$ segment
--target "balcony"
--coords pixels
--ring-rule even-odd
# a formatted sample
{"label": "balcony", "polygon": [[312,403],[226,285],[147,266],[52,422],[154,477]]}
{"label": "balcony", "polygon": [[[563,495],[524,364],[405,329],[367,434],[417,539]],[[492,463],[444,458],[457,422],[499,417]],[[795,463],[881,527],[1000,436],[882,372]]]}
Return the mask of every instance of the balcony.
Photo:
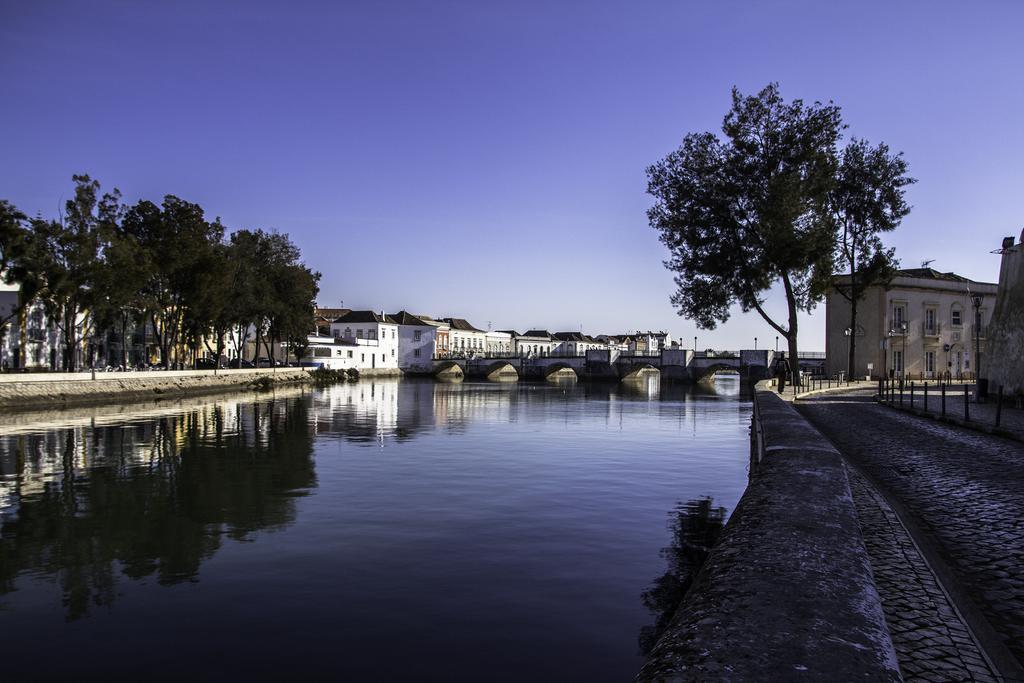
{"label": "balcony", "polygon": [[922,324],[922,333],[924,337],[940,337],[942,329],[941,323],[936,321],[931,323],[926,322]]}

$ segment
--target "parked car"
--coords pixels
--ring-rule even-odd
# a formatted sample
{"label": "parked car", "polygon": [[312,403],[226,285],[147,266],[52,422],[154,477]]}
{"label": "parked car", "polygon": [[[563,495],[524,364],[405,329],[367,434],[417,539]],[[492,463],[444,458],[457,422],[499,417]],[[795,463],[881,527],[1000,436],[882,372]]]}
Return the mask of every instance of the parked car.
{"label": "parked car", "polygon": [[230,361],[229,366],[230,368],[239,369],[250,369],[256,366],[250,361],[236,358]]}
{"label": "parked car", "polygon": [[195,363],[195,369],[200,370],[208,370],[215,369],[217,366],[216,360],[211,358],[198,358]]}

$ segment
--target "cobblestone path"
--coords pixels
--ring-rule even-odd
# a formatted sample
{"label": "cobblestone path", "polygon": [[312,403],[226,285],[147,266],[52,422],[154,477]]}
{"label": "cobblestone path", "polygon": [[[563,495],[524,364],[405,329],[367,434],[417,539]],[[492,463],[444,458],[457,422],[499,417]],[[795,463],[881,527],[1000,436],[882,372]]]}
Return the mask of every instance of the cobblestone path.
{"label": "cobblestone path", "polygon": [[[874,404],[870,389],[850,394],[810,397],[797,404],[800,411],[839,448],[844,455],[907,510],[916,529],[925,535],[953,574],[958,587],[982,614],[1017,661],[1017,670],[1024,670],[1024,474],[1024,447],[1020,443],[947,425]],[[908,611],[903,627],[896,616],[894,639],[919,616]],[[898,596],[903,589],[898,583],[889,591]],[[922,680],[932,680],[933,672],[922,671]],[[909,592],[916,578],[905,581]],[[902,551],[898,543],[890,551]]]}
{"label": "cobblestone path", "polygon": [[864,540],[870,559],[873,573],[904,680],[937,682],[974,681],[981,683],[996,682],[997,678],[901,523],[888,504],[863,477],[850,469],[849,478]]}

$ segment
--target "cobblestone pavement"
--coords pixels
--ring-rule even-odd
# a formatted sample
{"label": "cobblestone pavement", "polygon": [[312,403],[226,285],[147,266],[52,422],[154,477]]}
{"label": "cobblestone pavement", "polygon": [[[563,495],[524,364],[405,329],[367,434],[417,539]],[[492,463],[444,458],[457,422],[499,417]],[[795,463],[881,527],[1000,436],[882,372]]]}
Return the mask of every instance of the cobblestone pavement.
{"label": "cobblestone pavement", "polygon": [[975,605],[1016,660],[1018,670],[1024,670],[1024,507],[1024,447],[1020,443],[915,416],[875,404],[872,391],[867,389],[843,395],[825,394],[801,400],[797,407],[840,451],[908,512],[912,524],[924,535],[953,574],[957,589]]}
{"label": "cobblestone pavement", "polygon": [[[1000,429],[1024,441],[1024,409],[1018,408],[1014,399],[1004,398],[1000,416]],[[970,423],[986,427],[994,427],[997,409],[997,398],[991,395],[985,403],[975,403],[973,397],[974,385],[968,385],[971,396],[969,406]],[[946,416],[960,420],[965,420],[963,384],[947,385]],[[924,391],[923,386],[918,383],[915,387],[912,404],[909,384],[904,386],[903,397],[903,407],[912,407],[918,410],[925,410]],[[928,389],[927,412],[939,416],[942,410],[940,389],[937,384],[931,383]],[[900,393],[897,388],[888,400],[898,407]]]}
{"label": "cobblestone pavement", "polygon": [[977,645],[894,512],[877,491],[859,474],[849,469],[850,483],[863,537],[869,556],[875,581],[904,680],[937,682],[972,681],[983,683],[998,681]]}

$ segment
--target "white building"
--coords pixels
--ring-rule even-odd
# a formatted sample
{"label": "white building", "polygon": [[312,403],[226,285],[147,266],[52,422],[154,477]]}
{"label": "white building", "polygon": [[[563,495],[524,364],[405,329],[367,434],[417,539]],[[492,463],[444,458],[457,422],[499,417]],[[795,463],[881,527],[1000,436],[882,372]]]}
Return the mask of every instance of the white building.
{"label": "white building", "polygon": [[432,362],[436,349],[438,326],[426,321],[403,310],[387,317],[396,323],[398,327],[398,367],[402,370],[408,372],[430,372],[433,368]]}
{"label": "white building", "polygon": [[[60,369],[63,359],[63,345],[57,324],[46,314],[43,304],[39,301],[33,301],[19,314],[9,320],[0,332],[0,368],[7,369],[27,368],[32,369]],[[20,287],[19,283],[4,283],[0,278],[0,321],[6,320],[18,306]]]}
{"label": "white building", "polygon": [[553,339],[557,342],[554,353],[554,355],[570,356],[584,356],[588,350],[603,350],[609,348],[607,344],[591,337],[580,332],[558,332],[553,335]]}
{"label": "white building", "polygon": [[507,356],[512,355],[513,342],[512,333],[505,331],[488,331],[485,336],[487,353],[492,356]]}
{"label": "white building", "polygon": [[481,356],[486,352],[487,336],[486,332],[475,327],[465,319],[451,318],[443,318],[444,322],[450,324],[450,334],[451,354],[455,356]]}
{"label": "white building", "polygon": [[[870,376],[876,378],[883,376],[931,379],[944,375],[954,378],[973,377],[976,366],[975,347],[981,348],[983,367],[987,344],[987,327],[994,307],[997,290],[997,284],[973,281],[953,273],[942,273],[930,268],[901,269],[887,286],[877,285],[867,288],[859,300],[854,350],[854,373],[856,377]],[[849,276],[836,276],[826,299],[826,372],[831,375],[848,369],[850,345],[850,303],[836,287],[843,288]]]}
{"label": "white building", "polygon": [[521,357],[542,357],[552,355],[558,343],[547,330],[529,330],[520,335],[513,332],[513,342],[515,354]]}
{"label": "white building", "polygon": [[359,360],[355,368],[361,371],[374,370],[398,370],[398,325],[385,314],[367,310],[358,311],[354,310],[336,319],[331,325],[331,332],[334,339],[345,345],[353,345],[353,358]]}

